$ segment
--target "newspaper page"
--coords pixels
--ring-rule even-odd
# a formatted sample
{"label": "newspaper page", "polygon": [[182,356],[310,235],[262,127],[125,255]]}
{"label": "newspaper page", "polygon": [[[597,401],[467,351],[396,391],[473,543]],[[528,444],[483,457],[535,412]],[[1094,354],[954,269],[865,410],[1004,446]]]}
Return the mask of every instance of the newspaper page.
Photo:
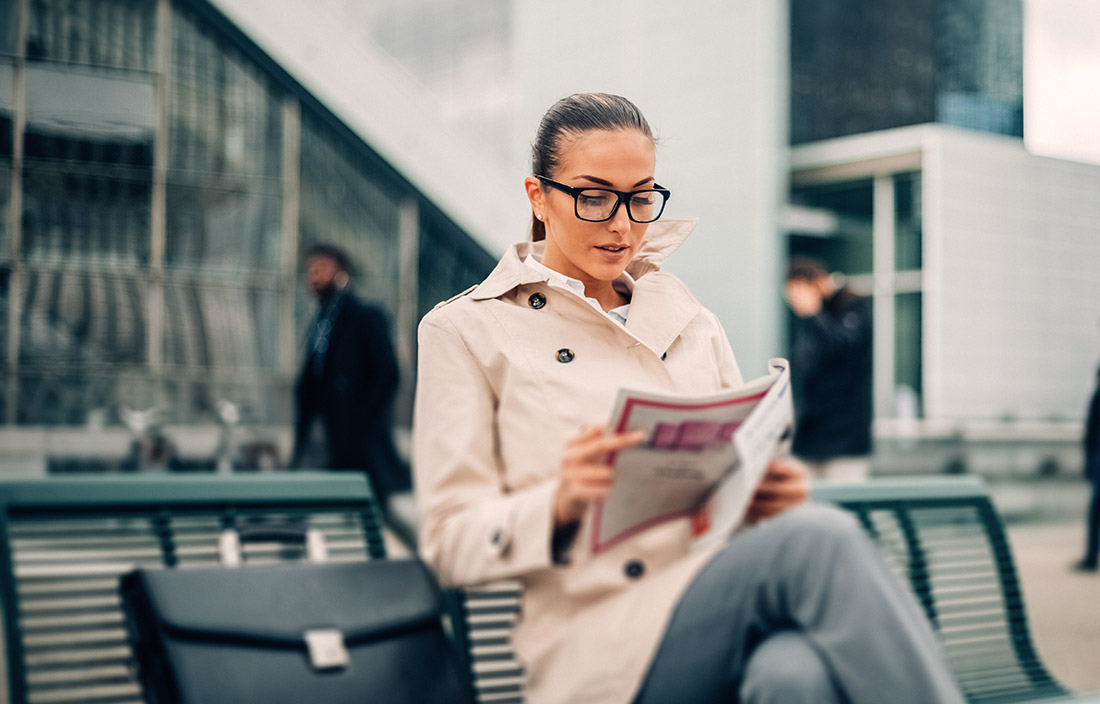
{"label": "newspaper page", "polygon": [[609,425],[617,432],[644,431],[647,439],[640,445],[617,452],[612,459],[616,475],[610,495],[594,506],[591,550],[595,555],[650,527],[683,516],[696,516],[696,546],[724,540],[737,526],[770,460],[790,441],[793,419],[788,362],[782,359],[769,360],[770,373],[737,388],[706,396],[689,397],[620,390]]}

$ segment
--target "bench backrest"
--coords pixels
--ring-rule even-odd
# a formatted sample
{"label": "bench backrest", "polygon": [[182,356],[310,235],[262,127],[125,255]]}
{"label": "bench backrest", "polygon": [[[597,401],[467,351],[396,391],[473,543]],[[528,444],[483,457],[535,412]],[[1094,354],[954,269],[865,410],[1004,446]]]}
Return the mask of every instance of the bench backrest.
{"label": "bench backrest", "polygon": [[1034,648],[1028,629],[1025,607],[1007,535],[984,485],[978,477],[882,479],[859,485],[820,485],[812,491],[816,500],[832,502],[852,512],[881,547],[888,560],[909,583],[936,630],[953,671],[969,701],[987,703],[1031,700],[1068,693],[1047,671]]}
{"label": "bench backrest", "polygon": [[[951,667],[970,702],[985,704],[1034,700],[1067,692],[1048,672],[1033,647],[1028,630],[1024,605],[1007,536],[983,483],[977,477],[924,477],[904,479],[878,479],[861,484],[816,484],[811,492],[816,501],[833,503],[851,511],[881,548],[901,577],[909,583],[937,631]],[[467,651],[475,688],[482,703],[519,704],[523,701],[522,671],[514,658],[508,638],[520,610],[522,584],[510,580],[454,594],[452,611],[460,646]]]}
{"label": "bench backrest", "polygon": [[[384,544],[374,501],[363,474],[305,473],[216,476],[206,475],[145,475],[0,481],[0,600],[3,606],[8,692],[8,702],[142,703],[118,598],[117,577],[137,567],[217,565],[217,537],[227,528],[277,521],[320,530],[325,534],[330,562],[384,558]],[[259,543],[246,547],[246,560],[256,563],[301,558],[296,549],[273,543]]]}

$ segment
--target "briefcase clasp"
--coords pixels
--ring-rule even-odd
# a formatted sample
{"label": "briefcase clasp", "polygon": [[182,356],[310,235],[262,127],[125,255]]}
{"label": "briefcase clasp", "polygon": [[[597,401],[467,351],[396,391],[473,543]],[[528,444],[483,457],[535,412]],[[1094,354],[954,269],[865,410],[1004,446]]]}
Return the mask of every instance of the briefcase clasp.
{"label": "briefcase clasp", "polygon": [[312,629],[304,632],[304,638],[307,645],[312,666],[317,670],[326,670],[346,667],[349,663],[349,656],[345,644],[343,635],[338,629]]}

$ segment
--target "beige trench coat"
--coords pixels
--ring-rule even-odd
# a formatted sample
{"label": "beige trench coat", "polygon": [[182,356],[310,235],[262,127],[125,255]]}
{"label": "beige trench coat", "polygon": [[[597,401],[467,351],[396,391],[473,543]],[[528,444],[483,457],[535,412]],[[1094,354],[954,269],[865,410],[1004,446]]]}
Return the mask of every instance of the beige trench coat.
{"label": "beige trench coat", "polygon": [[532,703],[629,702],[636,693],[679,595],[709,555],[689,552],[690,520],[680,519],[652,528],[593,557],[588,553],[589,523],[584,520],[566,567],[554,564],[551,556],[552,508],[565,442],[587,425],[608,422],[615,393],[621,386],[698,395],[741,384],[741,376],[722,327],[677,278],[657,268],[694,228],[693,219],[652,223],[629,272],[636,279],[627,325],[622,327],[575,294],[522,263],[528,252],[541,253],[542,243],[514,244],[483,283],[432,310],[421,322],[413,458],[419,510],[421,555],[446,585],[468,585],[514,576],[524,582],[524,606],[513,644],[527,674],[527,700]]}

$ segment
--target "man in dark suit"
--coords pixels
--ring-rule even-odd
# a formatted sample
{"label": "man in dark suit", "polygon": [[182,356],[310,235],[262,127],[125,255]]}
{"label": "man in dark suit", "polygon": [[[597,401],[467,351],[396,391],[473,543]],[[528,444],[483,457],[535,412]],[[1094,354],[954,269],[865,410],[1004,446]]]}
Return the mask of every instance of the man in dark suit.
{"label": "man in dark suit", "polygon": [[296,386],[297,415],[292,466],[366,471],[383,507],[392,492],[407,490],[411,484],[407,466],[397,455],[392,438],[392,406],[398,382],[398,368],[385,315],[379,310],[360,301],[350,288],[351,265],[344,252],[333,245],[319,244],[308,249],[305,258],[306,280],[321,304],[307,336],[304,362]]}

